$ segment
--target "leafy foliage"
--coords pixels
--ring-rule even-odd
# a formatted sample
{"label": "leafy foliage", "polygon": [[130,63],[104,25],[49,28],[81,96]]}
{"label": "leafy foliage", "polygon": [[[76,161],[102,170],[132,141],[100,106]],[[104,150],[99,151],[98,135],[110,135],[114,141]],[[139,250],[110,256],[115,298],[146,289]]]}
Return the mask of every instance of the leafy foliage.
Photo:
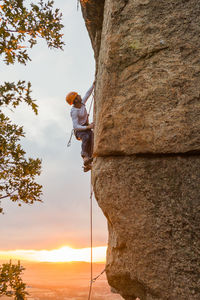
{"label": "leafy foliage", "polygon": [[[42,187],[34,181],[36,176],[40,175],[41,169],[41,160],[37,159],[27,158],[25,153],[20,144],[20,139],[25,136],[23,128],[13,124],[5,114],[6,109],[15,109],[20,103],[24,102],[31,107],[35,114],[38,114],[37,105],[31,96],[31,82],[19,81],[17,83],[11,82],[5,82],[0,85],[0,200],[7,198],[14,202],[31,204],[37,201],[41,201]],[[13,64],[17,62],[25,64],[30,60],[27,50],[37,44],[39,38],[45,39],[48,47],[62,49],[63,43],[61,31],[63,27],[61,20],[62,15],[58,9],[53,9],[54,2],[50,1],[44,2],[43,0],[37,1],[28,5],[26,0],[0,0],[0,54],[6,64]],[[0,214],[3,210],[0,207]]]}
{"label": "leafy foliage", "polygon": [[[25,136],[23,128],[11,123],[10,119],[2,112],[3,108],[15,109],[20,103],[24,102],[31,107],[35,114],[38,114],[37,105],[31,97],[31,85],[29,81],[26,85],[25,81],[19,81],[15,84],[13,81],[12,83],[6,82],[2,85],[0,85],[0,158],[0,200],[9,197],[10,201],[17,202],[20,207],[22,202],[32,204],[36,201],[41,201],[42,186],[35,182],[35,177],[41,173],[41,161],[38,159],[26,158],[26,153],[22,148],[20,144],[20,139]],[[2,208],[0,208],[0,212],[3,212]]]}
{"label": "leafy foliage", "polygon": [[20,103],[25,102],[29,105],[30,105],[33,110],[36,114],[38,113],[37,108],[35,101],[31,99],[31,84],[29,81],[26,86],[24,81],[19,81],[15,84],[13,81],[12,83],[6,82],[2,85],[0,85],[0,107],[7,107],[8,105],[13,108],[16,108]]}
{"label": "leafy foliage", "polygon": [[20,262],[19,261],[17,265],[12,264],[10,260],[10,263],[6,263],[1,266],[0,267],[0,296],[5,295],[9,297],[14,297],[15,300],[24,300],[26,295],[28,295],[29,294],[25,291],[26,287],[26,284],[22,281],[21,277],[20,277],[24,269],[20,264]]}
{"label": "leafy foliage", "polygon": [[41,161],[38,159],[31,159],[33,158],[26,159],[25,154],[26,154],[19,143],[20,138],[24,136],[23,128],[11,123],[8,117],[7,117],[2,113],[0,113],[0,178],[0,199],[3,199],[9,197],[11,201],[15,201],[27,203],[31,204],[35,201],[40,201],[41,191],[42,186],[35,182],[35,176],[40,174],[41,165]]}
{"label": "leafy foliage", "polygon": [[47,43],[48,47],[62,49],[63,44],[61,30],[64,26],[60,23],[62,15],[57,8],[53,12],[53,1],[49,1],[45,4],[42,0],[38,3],[30,3],[30,9],[24,6],[24,0],[5,0],[0,2],[0,55],[4,55],[4,61],[8,64],[13,64],[16,60],[21,63],[25,64],[30,58],[27,51],[28,47],[32,48],[37,42],[38,37],[45,39]]}

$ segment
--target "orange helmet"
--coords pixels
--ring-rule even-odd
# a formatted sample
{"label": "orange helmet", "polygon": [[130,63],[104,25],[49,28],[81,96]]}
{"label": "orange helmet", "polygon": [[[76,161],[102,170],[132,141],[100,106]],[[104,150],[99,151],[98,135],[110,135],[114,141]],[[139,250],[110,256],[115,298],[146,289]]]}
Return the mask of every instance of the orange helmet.
{"label": "orange helmet", "polygon": [[66,98],[66,102],[70,105],[72,105],[75,99],[78,94],[79,93],[73,92],[71,92],[67,94]]}

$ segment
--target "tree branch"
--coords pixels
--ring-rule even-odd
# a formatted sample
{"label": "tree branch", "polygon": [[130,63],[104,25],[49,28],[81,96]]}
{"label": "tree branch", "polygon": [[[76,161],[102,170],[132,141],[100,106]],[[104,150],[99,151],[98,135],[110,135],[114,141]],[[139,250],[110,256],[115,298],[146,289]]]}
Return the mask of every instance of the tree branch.
{"label": "tree branch", "polygon": [[16,188],[14,191],[4,196],[0,197],[0,201],[1,200],[5,198],[9,197],[16,191],[18,190]]}

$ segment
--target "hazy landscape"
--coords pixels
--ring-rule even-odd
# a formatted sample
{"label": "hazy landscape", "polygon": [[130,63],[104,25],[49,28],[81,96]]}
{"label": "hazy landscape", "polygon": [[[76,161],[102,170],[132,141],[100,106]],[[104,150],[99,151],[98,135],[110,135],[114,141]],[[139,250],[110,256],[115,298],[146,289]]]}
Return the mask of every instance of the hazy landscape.
{"label": "hazy landscape", "polygon": [[[24,282],[28,283],[27,284],[27,291],[29,294],[27,297],[28,300],[48,300],[52,299],[57,300],[84,300],[88,299],[89,286],[90,282],[90,264],[82,262],[62,263],[32,263],[22,262],[22,264],[26,269],[23,275]],[[110,288],[107,282],[106,278],[105,273],[93,284],[92,293],[92,300],[101,300],[105,299],[110,300],[118,300],[123,299],[117,294],[111,293]],[[104,269],[105,265],[100,263],[93,264],[93,277],[95,277],[101,273]],[[1,300],[12,299],[9,297],[1,297]]]}

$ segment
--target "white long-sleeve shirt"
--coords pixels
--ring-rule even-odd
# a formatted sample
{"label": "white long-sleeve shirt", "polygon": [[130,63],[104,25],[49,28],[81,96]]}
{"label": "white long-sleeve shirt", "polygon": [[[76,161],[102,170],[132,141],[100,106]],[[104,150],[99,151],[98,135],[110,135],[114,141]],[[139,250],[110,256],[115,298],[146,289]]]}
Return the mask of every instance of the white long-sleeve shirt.
{"label": "white long-sleeve shirt", "polygon": [[82,131],[88,129],[86,128],[88,127],[83,125],[87,122],[88,116],[87,111],[85,105],[85,104],[90,96],[93,90],[94,87],[93,84],[82,99],[82,103],[81,108],[77,108],[73,106],[72,107],[71,112],[71,116],[73,124],[73,128],[79,131]]}

